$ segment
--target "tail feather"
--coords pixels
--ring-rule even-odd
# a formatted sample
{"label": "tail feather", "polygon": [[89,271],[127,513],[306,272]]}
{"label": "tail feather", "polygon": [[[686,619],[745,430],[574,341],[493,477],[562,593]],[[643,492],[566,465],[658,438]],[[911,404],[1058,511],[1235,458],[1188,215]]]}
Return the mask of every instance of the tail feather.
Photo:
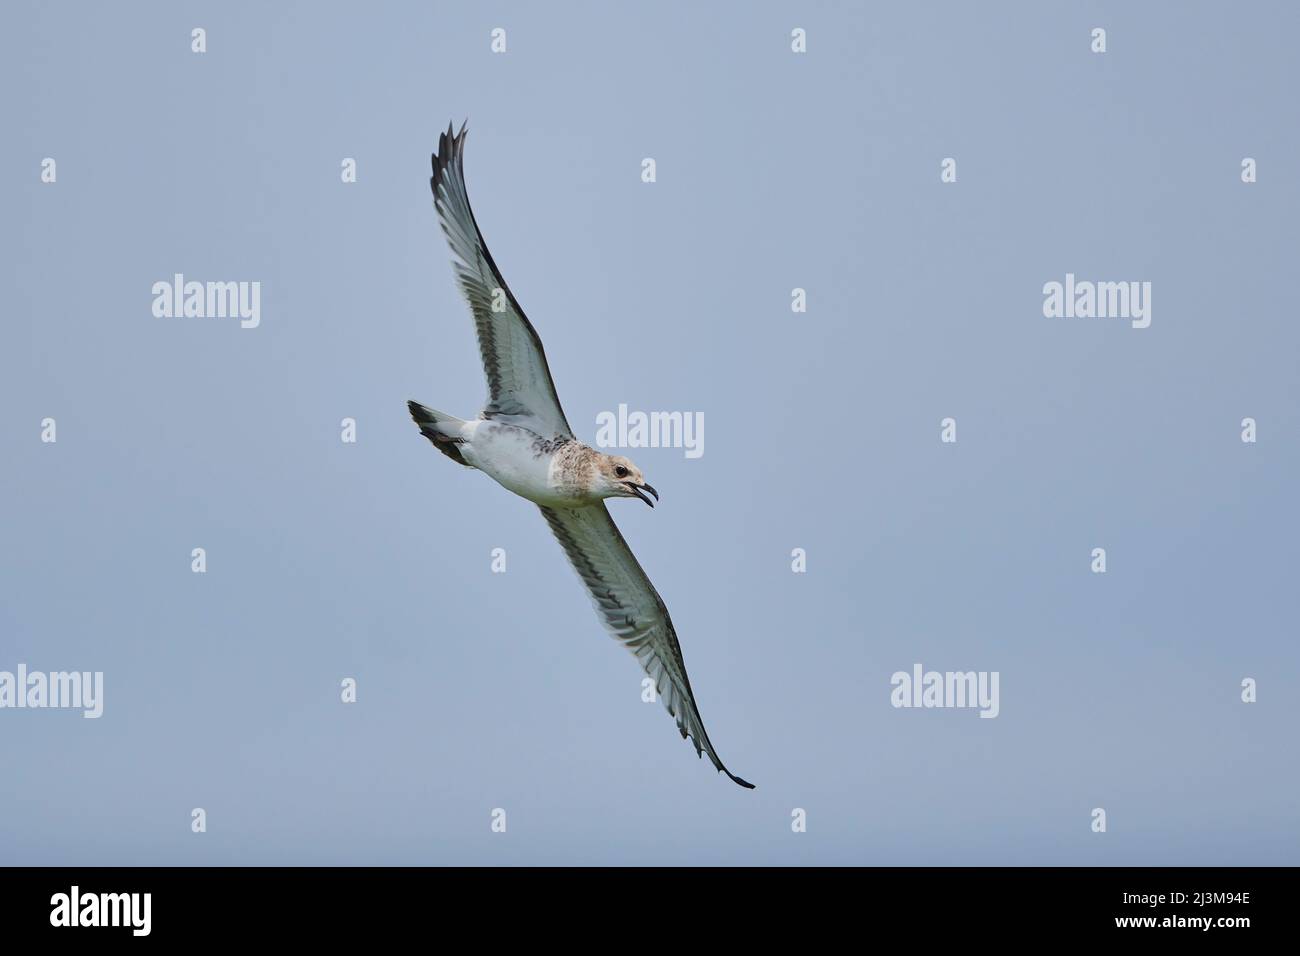
{"label": "tail feather", "polygon": [[459,435],[463,420],[427,407],[413,401],[408,401],[408,408],[413,419],[419,427],[422,434],[440,451],[454,461],[467,467],[472,467],[462,456],[457,446],[464,441]]}

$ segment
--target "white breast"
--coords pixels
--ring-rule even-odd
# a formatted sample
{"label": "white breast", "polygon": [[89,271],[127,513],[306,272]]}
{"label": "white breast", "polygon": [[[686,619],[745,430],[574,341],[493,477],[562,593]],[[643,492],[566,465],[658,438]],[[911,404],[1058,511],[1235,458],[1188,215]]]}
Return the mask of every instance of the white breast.
{"label": "white breast", "polygon": [[507,489],[535,503],[552,506],[559,503],[551,482],[551,466],[553,454],[538,447],[538,438],[529,431],[504,423],[493,421],[476,421],[467,442],[459,447],[468,462],[483,471]]}

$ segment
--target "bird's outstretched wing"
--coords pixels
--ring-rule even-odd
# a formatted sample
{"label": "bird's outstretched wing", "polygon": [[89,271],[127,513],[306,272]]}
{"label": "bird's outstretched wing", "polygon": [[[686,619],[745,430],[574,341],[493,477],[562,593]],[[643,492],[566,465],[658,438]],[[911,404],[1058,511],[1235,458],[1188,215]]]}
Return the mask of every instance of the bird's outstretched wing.
{"label": "bird's outstretched wing", "polygon": [[478,228],[469,203],[463,173],[463,161],[466,127],[456,135],[451,127],[439,136],[438,152],[432,156],[431,187],[439,220],[453,252],[455,273],[472,312],[489,389],[488,402],[482,414],[486,418],[509,418],[543,433],[543,437],[572,436],[549,370],[541,341],[501,275]]}
{"label": "bird's outstretched wing", "polygon": [[682,738],[691,737],[698,754],[706,751],[715,767],[739,785],[752,789],[754,785],[730,773],[723,764],[707,736],[691,689],[680,647],[667,608],[622,536],[603,503],[574,508],[540,509],[587,589],[606,629],[638,658],[671,715],[675,716]]}

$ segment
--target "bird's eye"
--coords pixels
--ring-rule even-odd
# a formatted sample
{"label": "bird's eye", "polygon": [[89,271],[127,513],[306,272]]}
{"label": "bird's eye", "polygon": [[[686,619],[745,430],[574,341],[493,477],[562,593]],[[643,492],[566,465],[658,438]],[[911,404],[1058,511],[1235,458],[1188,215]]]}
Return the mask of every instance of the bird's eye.
{"label": "bird's eye", "polygon": [[622,478],[626,477],[629,473],[628,469],[622,465],[618,465],[615,469],[615,473],[617,477]]}

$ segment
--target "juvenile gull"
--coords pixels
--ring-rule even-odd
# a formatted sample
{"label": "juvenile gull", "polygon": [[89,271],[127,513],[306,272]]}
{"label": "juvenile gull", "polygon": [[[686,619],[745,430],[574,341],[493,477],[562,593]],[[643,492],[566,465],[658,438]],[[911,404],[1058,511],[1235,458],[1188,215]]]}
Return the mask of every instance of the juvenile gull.
{"label": "juvenile gull", "polygon": [[739,785],[752,789],[753,785],[727,771],[704,730],[668,610],[616,526],[603,503],[605,498],[636,497],[652,507],[659,495],[629,458],[600,452],[576,440],[561,407],[539,337],[512,294],[488,250],[471,211],[463,176],[465,125],[457,135],[450,125],[432,158],[432,186],[436,211],[452,250],[454,271],[473,315],[489,392],[487,405],[476,420],[464,420],[410,401],[408,407],[422,434],[441,452],[460,464],[483,471],[507,489],[537,504],[585,586],[606,629],[638,658],[683,736],[692,740],[698,754],[707,753],[715,767]]}

